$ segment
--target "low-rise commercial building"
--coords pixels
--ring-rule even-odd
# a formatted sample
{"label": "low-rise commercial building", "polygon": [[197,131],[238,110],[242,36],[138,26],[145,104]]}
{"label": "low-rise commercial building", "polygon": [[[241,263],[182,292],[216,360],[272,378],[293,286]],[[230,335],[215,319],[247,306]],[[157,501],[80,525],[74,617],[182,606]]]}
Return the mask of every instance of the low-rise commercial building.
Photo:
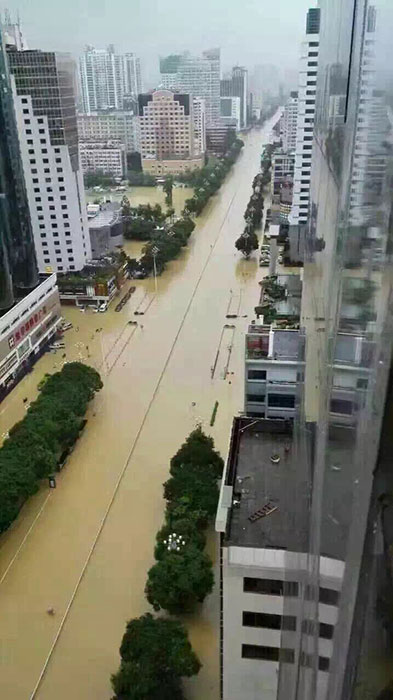
{"label": "low-rise commercial building", "polygon": [[112,203],[107,203],[98,207],[96,211],[90,211],[88,206],[88,223],[92,256],[93,260],[100,258],[123,244],[123,224],[121,214],[121,207],[119,203],[114,202]]}
{"label": "low-rise commercial building", "polygon": [[206,139],[207,153],[210,155],[222,156],[226,153],[236,137],[236,130],[235,126],[219,125],[209,126],[206,131]]}
{"label": "low-rise commercial building", "polygon": [[126,157],[124,144],[120,141],[85,141],[79,143],[79,155],[83,174],[97,172],[109,174],[115,177],[122,178],[126,172]]}
{"label": "low-rise commercial building", "polygon": [[2,400],[5,396],[26,373],[31,370],[34,364],[48,348],[50,342],[56,333],[61,322],[61,313],[59,296],[55,274],[49,275],[40,275],[40,283],[27,295],[23,299],[17,300],[13,306],[4,314],[0,318],[0,400]]}
{"label": "low-rise commercial building", "polygon": [[139,151],[139,143],[137,117],[132,111],[117,111],[112,112],[85,114],[78,114],[77,121],[79,139],[81,142],[92,141],[106,142],[111,141],[118,141],[124,144],[126,152],[130,152]]}
{"label": "low-rise commercial building", "polygon": [[61,275],[58,280],[59,292],[62,303],[75,305],[79,307],[99,307],[103,304],[108,305],[118,293],[128,276],[128,264],[120,254],[111,252],[97,260],[90,260],[80,273]]}
{"label": "low-rise commercial building", "polygon": [[[224,700],[254,700],[258,697],[268,700],[276,700],[279,683],[290,684],[299,663],[307,663],[308,645],[318,644],[318,668],[315,698],[323,698],[329,677],[329,666],[332,655],[338,604],[344,570],[342,541],[331,527],[325,530],[321,548],[320,572],[317,591],[312,591],[308,585],[308,537],[309,475],[305,464],[298,461],[292,441],[292,425],[290,421],[240,417],[234,418],[228,459],[223,477],[216,520],[216,530],[221,533],[221,566],[222,586],[221,609],[221,680]],[[334,513],[342,528],[348,527],[348,516],[345,506],[345,490],[351,487],[346,475],[340,470],[329,475],[329,512]],[[318,628],[312,625],[312,609],[318,607]],[[302,650],[297,642],[299,634],[305,635]],[[339,449],[334,458],[340,463]],[[302,660],[297,659],[299,652],[303,654]]]}

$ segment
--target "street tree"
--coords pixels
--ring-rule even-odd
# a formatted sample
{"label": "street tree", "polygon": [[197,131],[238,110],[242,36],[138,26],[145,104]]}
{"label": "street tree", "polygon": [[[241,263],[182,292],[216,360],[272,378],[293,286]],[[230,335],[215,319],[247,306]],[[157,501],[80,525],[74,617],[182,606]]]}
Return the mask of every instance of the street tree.
{"label": "street tree", "polygon": [[163,189],[165,193],[165,201],[167,205],[168,206],[172,205],[172,199],[173,181],[173,177],[169,175],[165,177],[164,183],[163,185]]}
{"label": "street tree", "polygon": [[181,678],[197,674],[201,665],[191,646],[185,629],[179,621],[165,618],[155,618],[148,613],[138,618],[129,621],[120,647],[121,662],[119,670],[111,678],[116,700],[182,700],[183,696],[181,685]]}
{"label": "street tree", "polygon": [[187,545],[179,552],[169,552],[149,570],[145,591],[147,599],[156,611],[163,609],[172,614],[179,614],[193,611],[198,603],[201,603],[213,588],[214,580],[211,560],[194,545]]}
{"label": "street tree", "polygon": [[197,426],[189,435],[178,451],[172,458],[170,464],[170,472],[173,477],[180,470],[184,464],[205,467],[209,467],[210,471],[217,478],[221,478],[224,464],[223,460],[218,451],[214,450],[214,441],[212,437],[206,435],[202,430],[201,426]]}
{"label": "street tree", "polygon": [[253,251],[258,249],[258,238],[254,231],[250,233],[244,233],[237,239],[235,243],[235,247],[243,254],[245,258],[248,258]]}

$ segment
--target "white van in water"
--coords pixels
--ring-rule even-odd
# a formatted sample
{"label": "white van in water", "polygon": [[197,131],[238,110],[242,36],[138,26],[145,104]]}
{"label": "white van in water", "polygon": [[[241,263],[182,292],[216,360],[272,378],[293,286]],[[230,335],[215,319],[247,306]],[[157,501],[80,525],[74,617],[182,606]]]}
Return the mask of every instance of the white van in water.
{"label": "white van in water", "polygon": [[55,342],[50,345],[50,349],[53,350],[65,349],[65,347],[66,347],[64,342]]}
{"label": "white van in water", "polygon": [[107,311],[108,306],[107,302],[103,302],[98,308],[98,312],[100,312],[102,313]]}

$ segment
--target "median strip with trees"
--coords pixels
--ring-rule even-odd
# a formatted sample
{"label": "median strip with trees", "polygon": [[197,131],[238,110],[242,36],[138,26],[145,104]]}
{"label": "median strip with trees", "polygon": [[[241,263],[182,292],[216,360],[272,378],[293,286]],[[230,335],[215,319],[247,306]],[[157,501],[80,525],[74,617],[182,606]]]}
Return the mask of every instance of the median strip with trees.
{"label": "median strip with trees", "polygon": [[[156,562],[149,571],[145,590],[147,599],[156,611],[165,610],[171,614],[192,613],[212,590],[214,579],[211,559],[203,552],[206,541],[206,530],[216,511],[218,499],[218,482],[223,472],[223,460],[214,447],[213,439],[203,433],[198,426],[188,437],[170,462],[170,478],[164,483],[164,496],[167,502],[164,524],[157,534],[154,554]],[[161,617],[155,618],[149,613],[128,622],[120,649],[121,662],[118,672],[112,676],[112,685],[115,692],[114,700],[182,700],[184,696],[181,685],[181,677],[194,675],[200,670],[200,664],[189,643],[186,630],[180,622],[171,618]]]}
{"label": "median strip with trees", "polygon": [[16,518],[25,501],[38,490],[41,480],[53,473],[57,468],[65,451],[71,448],[77,439],[84,422],[84,416],[89,402],[102,386],[100,376],[96,370],[79,362],[66,363],[61,371],[46,377],[39,386],[40,393],[37,399],[31,403],[24,418],[14,425],[0,450],[0,532],[5,531]]}

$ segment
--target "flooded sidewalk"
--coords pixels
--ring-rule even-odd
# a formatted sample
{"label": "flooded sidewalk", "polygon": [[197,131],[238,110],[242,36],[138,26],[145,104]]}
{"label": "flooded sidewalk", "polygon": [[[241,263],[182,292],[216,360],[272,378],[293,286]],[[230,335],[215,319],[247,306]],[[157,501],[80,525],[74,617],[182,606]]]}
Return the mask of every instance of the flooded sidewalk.
{"label": "flooded sidewalk", "polygon": [[[163,520],[162,484],[168,476],[170,458],[198,422],[214,437],[218,449],[226,456],[232,416],[243,409],[244,375],[244,333],[258,299],[260,273],[256,256],[246,262],[235,250],[234,242],[244,227],[243,214],[250,195],[252,178],[258,169],[262,143],[270,133],[262,131],[249,134],[240,158],[217,195],[210,202],[197,224],[189,245],[158,280],[157,294],[152,280],[137,281],[135,292],[118,314],[111,308],[106,314],[80,313],[77,309],[64,308],[64,316],[74,324],[66,334],[66,359],[80,359],[100,368],[105,386],[89,408],[87,426],[64,470],[59,475],[57,489],[49,493],[44,489],[31,499],[13,528],[0,541],[0,635],[1,643],[0,696],[8,700],[80,698],[84,700],[108,699],[111,695],[110,674],[119,666],[118,650],[126,621],[150,609],[143,594],[147,571],[153,562],[154,537]],[[186,620],[192,642],[203,664],[199,675],[186,684],[189,700],[219,699],[219,603],[217,570],[216,587],[199,614]],[[23,397],[33,400],[40,377],[65,360],[59,353],[45,357],[1,406],[0,427],[4,433],[10,416],[17,421],[24,414]],[[223,329],[231,296],[240,301],[238,317],[230,321],[234,328],[221,345],[219,371],[210,376]],[[209,553],[218,556],[218,540],[212,531],[209,540]],[[208,426],[216,400],[219,404],[214,428]],[[133,315],[142,304],[144,316]],[[53,606],[54,616],[45,612]]]}

